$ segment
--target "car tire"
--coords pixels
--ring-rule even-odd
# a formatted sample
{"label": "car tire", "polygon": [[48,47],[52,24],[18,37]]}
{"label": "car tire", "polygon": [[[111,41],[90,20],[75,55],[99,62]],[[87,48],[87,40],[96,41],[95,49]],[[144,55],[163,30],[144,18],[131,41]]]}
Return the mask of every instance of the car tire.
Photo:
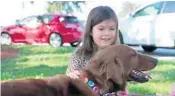
{"label": "car tire", "polygon": [[77,47],[81,42],[73,42],[69,44],[72,46],[73,47]]}
{"label": "car tire", "polygon": [[152,52],[158,48],[154,46],[142,46],[142,48],[143,48],[145,52]]}
{"label": "car tire", "polygon": [[1,44],[4,45],[10,45],[12,43],[12,39],[10,35],[7,33],[1,33],[1,38],[0,36],[1,40]]}
{"label": "car tire", "polygon": [[62,37],[57,33],[52,33],[49,38],[49,43],[52,47],[57,48],[63,45]]}
{"label": "car tire", "polygon": [[122,44],[124,44],[123,37],[122,33],[119,31],[119,36],[121,45]]}

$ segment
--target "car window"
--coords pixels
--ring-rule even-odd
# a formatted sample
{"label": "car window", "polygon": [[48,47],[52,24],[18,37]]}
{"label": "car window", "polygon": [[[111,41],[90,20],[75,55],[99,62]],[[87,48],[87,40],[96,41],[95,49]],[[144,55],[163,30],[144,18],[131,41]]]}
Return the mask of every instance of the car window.
{"label": "car window", "polygon": [[39,19],[35,16],[31,16],[33,17],[29,17],[24,19],[20,21],[20,25],[23,25],[33,28],[37,27],[40,23],[41,24],[40,20],[37,20]]}
{"label": "car window", "polygon": [[77,17],[67,16],[65,17],[64,18],[64,22],[66,22],[77,23],[78,21]]}
{"label": "car window", "polygon": [[25,25],[31,18],[32,17],[29,17],[25,18],[19,21],[20,26],[21,25]]}
{"label": "car window", "polygon": [[159,14],[160,10],[161,10],[162,2],[158,2],[153,4],[152,4],[144,8],[139,11],[138,11],[132,16],[135,17],[142,16],[155,15]]}
{"label": "car window", "polygon": [[53,16],[51,15],[44,15],[43,18],[43,20],[46,24],[50,22],[53,18]]}
{"label": "car window", "polygon": [[175,1],[167,1],[165,4],[164,10],[163,13],[174,13],[175,11]]}

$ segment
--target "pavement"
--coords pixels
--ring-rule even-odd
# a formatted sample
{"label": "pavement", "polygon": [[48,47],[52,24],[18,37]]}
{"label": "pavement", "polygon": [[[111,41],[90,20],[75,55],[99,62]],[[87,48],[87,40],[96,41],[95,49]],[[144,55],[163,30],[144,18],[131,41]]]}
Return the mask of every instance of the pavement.
{"label": "pavement", "polygon": [[155,57],[161,60],[175,60],[175,49],[161,48],[157,48],[154,52],[148,53],[149,52],[144,52],[144,50],[140,47],[134,47],[136,46],[133,47],[132,45],[132,49],[133,48],[137,51],[147,55]]}

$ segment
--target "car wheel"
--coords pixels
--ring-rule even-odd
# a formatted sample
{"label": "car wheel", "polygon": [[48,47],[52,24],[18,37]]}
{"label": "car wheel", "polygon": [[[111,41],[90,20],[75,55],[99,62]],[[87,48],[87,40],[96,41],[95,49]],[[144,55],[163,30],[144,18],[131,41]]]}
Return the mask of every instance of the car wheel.
{"label": "car wheel", "polygon": [[59,34],[55,33],[52,33],[49,38],[49,44],[54,47],[56,48],[62,46],[63,42],[62,43],[62,38]]}
{"label": "car wheel", "polygon": [[154,46],[142,46],[142,48],[143,48],[145,52],[152,52],[158,48]]}
{"label": "car wheel", "polygon": [[122,33],[119,31],[119,36],[121,45],[122,44],[124,44],[123,37]]}
{"label": "car wheel", "polygon": [[12,39],[10,35],[7,33],[1,33],[1,44],[4,45],[10,45],[12,43]]}
{"label": "car wheel", "polygon": [[81,42],[74,42],[69,44],[72,46],[73,47],[77,47]]}

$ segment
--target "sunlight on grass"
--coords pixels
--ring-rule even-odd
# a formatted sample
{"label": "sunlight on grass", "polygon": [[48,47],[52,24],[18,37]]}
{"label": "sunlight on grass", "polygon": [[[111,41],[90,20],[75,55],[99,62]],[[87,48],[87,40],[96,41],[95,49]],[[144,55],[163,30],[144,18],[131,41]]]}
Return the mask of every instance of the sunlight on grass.
{"label": "sunlight on grass", "polygon": [[149,82],[145,83],[129,83],[128,88],[129,86],[129,91],[131,92],[143,94],[153,94],[157,93],[164,94],[168,94],[170,89],[170,87],[175,81],[175,75],[174,77],[175,71],[175,61],[171,60],[173,61],[163,61],[161,59],[155,69],[152,70],[148,73],[150,74],[152,78]]}
{"label": "sunlight on grass", "polygon": [[174,65],[170,65],[169,64],[165,65],[157,66],[159,68],[154,69],[154,71],[168,71],[175,68],[175,66]]}
{"label": "sunlight on grass", "polygon": [[140,83],[136,84],[129,84],[129,90],[132,92],[142,94],[149,94],[147,93],[152,94],[159,93],[164,94],[168,94],[170,89],[170,87],[172,83],[172,82],[167,81],[161,82],[157,81],[159,82],[154,82],[150,81],[147,83],[145,83],[141,84],[143,83],[139,84]]}
{"label": "sunlight on grass", "polygon": [[21,45],[15,47],[20,49],[20,56],[19,56],[15,59],[6,60],[2,62],[2,69],[1,80],[13,79],[18,78],[40,78],[48,76],[50,76],[58,74],[64,74],[66,70],[68,62],[69,59],[74,49],[75,48],[69,47],[67,47],[53,48],[49,46],[44,46],[46,47],[40,46],[27,46]]}
{"label": "sunlight on grass", "polygon": [[67,64],[67,62],[70,57],[72,53],[66,53],[64,54],[49,54],[37,55],[27,56],[19,59],[17,63],[17,65],[21,66],[20,67],[24,65],[25,67],[27,64],[27,67],[31,66],[40,65],[57,66],[59,65],[59,66]]}
{"label": "sunlight on grass", "polygon": [[175,69],[175,62],[172,60],[173,61],[169,60],[171,61],[166,62],[168,61],[159,61],[158,65],[160,66],[158,66],[152,71],[167,71]]}

